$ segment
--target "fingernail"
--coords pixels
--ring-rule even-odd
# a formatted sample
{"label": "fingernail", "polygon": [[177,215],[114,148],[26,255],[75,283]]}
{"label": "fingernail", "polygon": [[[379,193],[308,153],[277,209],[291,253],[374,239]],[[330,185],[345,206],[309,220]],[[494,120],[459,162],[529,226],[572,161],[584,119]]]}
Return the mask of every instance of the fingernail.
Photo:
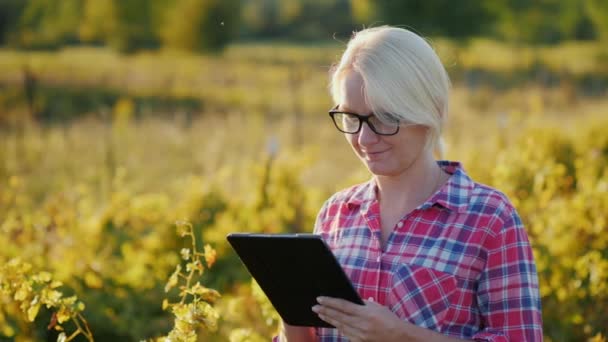
{"label": "fingernail", "polygon": [[317,302],[323,304],[324,298],[325,297],[320,297],[322,296],[316,298]]}
{"label": "fingernail", "polygon": [[315,305],[312,307],[312,311],[317,312],[319,311],[320,307],[320,305]]}

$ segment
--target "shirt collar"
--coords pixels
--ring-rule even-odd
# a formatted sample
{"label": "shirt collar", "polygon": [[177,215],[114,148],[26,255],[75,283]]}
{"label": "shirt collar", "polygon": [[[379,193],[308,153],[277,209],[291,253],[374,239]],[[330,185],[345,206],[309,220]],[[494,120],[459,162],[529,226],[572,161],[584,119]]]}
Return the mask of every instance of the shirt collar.
{"label": "shirt collar", "polygon": [[460,212],[466,211],[475,183],[467,174],[460,163],[451,161],[442,160],[437,163],[444,171],[451,175],[446,183],[430,198],[421,206],[425,207],[429,207],[435,204],[438,204],[453,211]]}
{"label": "shirt collar", "polygon": [[[424,203],[418,208],[426,209],[436,204],[453,211],[460,212],[466,210],[474,185],[473,180],[468,176],[459,162],[442,160],[437,163],[444,171],[451,175],[446,183]],[[373,177],[371,180],[363,184],[354,192],[347,201],[347,205],[351,208],[357,206],[366,206],[376,200],[376,186]]]}

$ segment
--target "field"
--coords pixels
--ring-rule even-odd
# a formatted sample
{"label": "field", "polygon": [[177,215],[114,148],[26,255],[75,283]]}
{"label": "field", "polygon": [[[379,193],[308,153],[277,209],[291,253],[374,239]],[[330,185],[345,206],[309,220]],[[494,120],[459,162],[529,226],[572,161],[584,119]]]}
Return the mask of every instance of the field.
{"label": "field", "polygon": [[[339,53],[339,46],[311,47],[236,45],[220,56],[198,57],[169,53],[122,56],[98,49],[72,49],[51,53],[2,51],[0,101],[0,255],[0,340],[31,341],[54,340],[64,330],[67,337],[77,332],[76,340],[150,340],[171,333],[204,341],[263,341],[276,331],[278,317],[225,242],[226,233],[237,230],[268,232],[310,232],[317,210],[332,192],[370,177],[325,114],[331,105],[327,89],[327,70]],[[437,42],[454,80],[445,159],[459,160],[474,179],[499,188],[511,198],[522,217],[531,240],[539,269],[546,339],[550,341],[603,340],[608,333],[608,234],[608,103],[603,86],[608,72],[601,48],[587,46],[510,50],[484,41],[460,51],[448,42]],[[33,101],[25,100],[20,84],[26,63],[36,82]],[[518,58],[476,58],[476,53],[492,54],[497,56],[514,55]],[[545,81],[519,81],[544,74]],[[587,82],[590,74],[600,75],[597,80]],[[566,52],[576,50],[576,60]]]}

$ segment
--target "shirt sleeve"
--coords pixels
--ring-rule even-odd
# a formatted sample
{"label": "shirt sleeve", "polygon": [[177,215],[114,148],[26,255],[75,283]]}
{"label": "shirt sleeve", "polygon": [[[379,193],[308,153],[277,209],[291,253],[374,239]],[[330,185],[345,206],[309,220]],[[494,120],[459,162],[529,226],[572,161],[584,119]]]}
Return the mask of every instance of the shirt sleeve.
{"label": "shirt sleeve", "polygon": [[478,289],[477,298],[482,317],[482,330],[473,336],[474,341],[524,341],[531,342],[543,340],[541,306],[537,272],[530,243],[520,218],[514,208],[508,206],[503,216],[496,222],[499,226],[496,234],[488,238],[487,247],[487,259],[485,268],[481,276]]}

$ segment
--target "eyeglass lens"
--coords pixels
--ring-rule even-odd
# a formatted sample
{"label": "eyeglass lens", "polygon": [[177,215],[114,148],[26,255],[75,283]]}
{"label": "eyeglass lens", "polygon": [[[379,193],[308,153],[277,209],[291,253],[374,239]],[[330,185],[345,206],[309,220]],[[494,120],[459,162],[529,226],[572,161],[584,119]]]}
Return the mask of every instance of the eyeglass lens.
{"label": "eyeglass lens", "polygon": [[360,129],[362,125],[363,121],[367,121],[368,124],[373,131],[378,134],[394,134],[398,129],[398,124],[387,124],[381,121],[375,116],[361,117],[354,115],[346,113],[335,113],[334,116],[334,120],[338,126],[340,130],[346,133],[357,133]]}

